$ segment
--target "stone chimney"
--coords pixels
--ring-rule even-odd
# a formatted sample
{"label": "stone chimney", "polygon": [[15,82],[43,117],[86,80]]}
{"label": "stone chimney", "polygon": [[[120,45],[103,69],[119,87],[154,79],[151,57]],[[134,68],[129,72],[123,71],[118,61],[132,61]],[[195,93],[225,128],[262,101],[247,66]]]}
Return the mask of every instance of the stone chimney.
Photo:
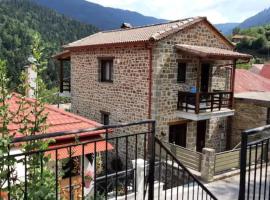
{"label": "stone chimney", "polygon": [[34,56],[30,56],[28,59],[29,64],[25,66],[26,78],[26,82],[29,86],[26,91],[26,96],[32,98],[34,97],[34,91],[36,88],[36,83],[37,73],[35,69],[34,70],[35,65],[34,63],[36,62],[35,58],[32,57]]}

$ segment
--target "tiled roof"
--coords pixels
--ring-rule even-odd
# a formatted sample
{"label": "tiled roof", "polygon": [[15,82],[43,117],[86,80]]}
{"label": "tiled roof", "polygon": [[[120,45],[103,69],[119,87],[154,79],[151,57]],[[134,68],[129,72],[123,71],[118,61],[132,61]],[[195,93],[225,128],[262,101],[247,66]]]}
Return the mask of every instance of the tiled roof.
{"label": "tiled roof", "polygon": [[207,19],[204,17],[192,17],[194,18],[189,18],[165,23],[145,26],[130,28],[113,30],[111,31],[102,31],[79,40],[68,44],[65,48],[85,46],[99,45],[104,44],[116,44],[136,42],[144,42],[152,40],[158,40],[163,38],[171,34],[179,31],[191,25]]}
{"label": "tiled roof", "polygon": [[[50,133],[62,131],[69,131],[78,129],[89,128],[95,128],[100,126],[102,125],[96,122],[65,111],[61,109],[55,108],[54,106],[50,105],[45,105],[45,108],[44,113],[48,113],[47,124],[50,127],[45,132]],[[9,108],[10,110],[14,112],[14,111],[18,110],[19,104],[20,103],[18,103],[20,99],[18,95],[14,93],[10,99],[8,100]],[[18,130],[22,125],[23,124],[11,123],[8,127],[11,133],[11,134],[15,134],[15,137],[19,137],[22,136],[18,131]],[[79,135],[84,137],[89,136],[100,135],[104,131],[98,131],[94,132],[82,133]],[[56,138],[58,140],[65,139],[74,138],[74,135],[70,135],[68,136],[64,136]],[[30,102],[34,102],[34,100],[29,98],[25,99]],[[26,109],[25,113],[29,112],[30,110],[31,109]],[[34,117],[30,115],[27,119],[30,119]]]}
{"label": "tiled roof", "polygon": [[[66,143],[63,145],[51,145],[50,148],[53,149],[58,149],[57,152],[57,160],[62,159],[68,158],[69,156],[74,157],[82,155],[84,152],[84,155],[97,152],[108,151],[113,149],[113,147],[108,141],[106,146],[106,141],[102,140],[97,142],[92,142],[88,140],[87,144],[83,145],[72,146],[70,150],[68,146],[68,145],[72,145],[74,143]],[[50,154],[51,158],[55,160],[56,160],[56,151],[54,150],[52,150],[45,153]],[[71,149],[72,154],[70,156],[69,153]],[[85,142],[83,141],[81,140],[81,142]],[[60,147],[65,146],[62,148]],[[99,139],[101,138],[96,138]]]}
{"label": "tiled roof", "polygon": [[235,93],[250,92],[270,92],[270,80],[261,76],[251,72],[247,70],[241,69],[236,69],[235,82],[235,87],[234,89]]}
{"label": "tiled roof", "polygon": [[268,79],[270,79],[270,64],[265,64],[262,68],[259,74],[260,75]]}
{"label": "tiled roof", "polygon": [[181,44],[176,44],[175,47],[180,50],[183,51],[193,54],[194,54],[200,57],[215,57],[234,58],[249,59],[253,56],[246,54],[244,54],[240,53],[229,50],[218,48],[202,46],[189,45]]}

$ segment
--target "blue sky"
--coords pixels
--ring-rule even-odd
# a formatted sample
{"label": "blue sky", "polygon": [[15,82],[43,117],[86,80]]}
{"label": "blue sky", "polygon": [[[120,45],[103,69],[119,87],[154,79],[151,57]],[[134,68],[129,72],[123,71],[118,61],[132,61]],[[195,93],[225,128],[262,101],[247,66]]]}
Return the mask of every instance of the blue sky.
{"label": "blue sky", "polygon": [[172,20],[176,19],[180,19],[185,17],[196,16],[207,16],[209,20],[213,23],[240,22],[249,17],[254,15],[260,11],[266,8],[270,7],[270,0],[87,0],[92,2],[111,7],[125,9],[139,12],[145,15]]}

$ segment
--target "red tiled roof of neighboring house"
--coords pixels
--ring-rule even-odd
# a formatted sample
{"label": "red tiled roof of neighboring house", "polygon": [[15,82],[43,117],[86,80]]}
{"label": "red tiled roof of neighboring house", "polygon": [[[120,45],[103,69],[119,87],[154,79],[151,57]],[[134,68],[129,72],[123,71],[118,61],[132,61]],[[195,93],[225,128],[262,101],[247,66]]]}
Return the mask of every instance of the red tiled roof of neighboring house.
{"label": "red tiled roof of neighboring house", "polygon": [[194,54],[200,57],[216,57],[229,58],[234,59],[232,58],[248,59],[252,58],[252,56],[248,54],[245,54],[236,52],[229,50],[211,47],[201,46],[192,45],[180,44],[176,44],[175,47],[180,50],[183,51],[193,54]]}
{"label": "red tiled roof of neighboring house", "polygon": [[[78,129],[91,128],[95,128],[100,126],[102,125],[96,122],[79,116],[55,107],[51,105],[45,105],[45,108],[44,113],[48,113],[47,122],[48,128],[45,133],[50,133],[64,131],[70,131]],[[9,106],[9,109],[13,112],[17,111],[19,107],[19,102],[20,100],[19,95],[14,93],[10,99],[7,102]],[[15,134],[15,137],[19,137],[23,136],[18,131],[22,124],[13,122],[8,127],[11,133],[11,134]],[[80,133],[80,137],[96,136],[101,134],[105,132],[103,131],[94,131],[96,132],[92,132]],[[54,138],[58,140],[74,138],[74,135],[69,135],[67,136],[63,136]],[[26,101],[32,102],[36,101],[34,99],[28,98],[27,97]],[[26,106],[26,110],[25,113],[29,113],[30,109],[29,110]],[[32,119],[34,117],[30,115],[29,115],[28,119]],[[19,120],[14,119],[18,122]]]}
{"label": "red tiled roof of neighboring house", "polygon": [[205,21],[212,26],[213,30],[220,34],[220,35],[227,43],[233,47],[234,45],[224,36],[213,26],[207,21],[206,17],[194,17],[192,18],[188,18],[180,20],[172,21],[164,23],[137,27],[120,29],[108,31],[102,31],[79,40],[68,44],[63,47],[67,48],[89,46],[103,45],[110,44],[121,44],[139,42],[156,41],[164,38],[172,34],[182,30],[202,21]]}
{"label": "red tiled roof of neighboring house", "polygon": [[260,71],[259,75],[260,75],[268,79],[270,79],[270,64],[265,64]]}
{"label": "red tiled roof of neighboring house", "polygon": [[235,84],[234,91],[235,93],[250,92],[269,92],[270,90],[270,80],[261,76],[244,69],[236,69],[235,80]]}

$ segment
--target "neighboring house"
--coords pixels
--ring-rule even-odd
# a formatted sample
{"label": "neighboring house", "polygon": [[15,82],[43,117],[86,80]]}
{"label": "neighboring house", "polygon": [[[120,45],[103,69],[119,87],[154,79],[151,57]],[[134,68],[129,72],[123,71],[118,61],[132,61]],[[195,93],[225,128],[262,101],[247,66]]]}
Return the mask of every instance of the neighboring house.
{"label": "neighboring house", "polygon": [[239,43],[243,40],[245,39],[252,40],[257,38],[249,36],[244,35],[240,35],[236,34],[237,35],[233,35],[232,38],[232,42],[237,44],[238,43]]}
{"label": "neighboring house", "polygon": [[130,28],[126,27],[116,30],[100,32],[64,46],[65,51],[54,56],[61,64],[60,70],[61,90],[63,92],[63,79],[64,81],[63,61],[70,60],[71,64],[70,74],[71,78],[71,108],[73,112],[105,124],[110,123],[127,122],[151,118],[156,120],[157,124],[156,131],[159,137],[170,142],[189,149],[200,151],[205,147],[214,148],[217,152],[225,150],[227,139],[227,119],[234,114],[233,99],[233,91],[235,64],[238,59],[249,60],[252,56],[235,52],[233,44],[229,41],[204,17],[195,17],[161,24]]}
{"label": "neighboring house", "polygon": [[232,118],[231,128],[230,143],[232,148],[239,144],[241,139],[241,132],[248,129],[257,127],[265,125],[270,123],[270,80],[246,70],[242,69],[236,69],[235,86],[235,92],[234,96],[235,100],[235,114]]}
{"label": "neighboring house", "polygon": [[[67,131],[72,131],[87,128],[94,128],[99,127],[102,125],[96,122],[79,116],[54,107],[50,105],[45,105],[44,113],[48,114],[47,121],[48,128],[45,133],[53,133]],[[84,163],[84,168],[86,172],[90,170],[92,174],[94,174],[93,159],[93,145],[92,143],[88,145],[85,145],[84,155],[84,159],[82,159],[82,149],[80,145],[70,148],[72,149],[72,153],[71,157],[74,158],[70,161],[66,162],[70,156],[68,148],[59,148],[57,158],[54,151],[46,153],[51,156],[51,158],[55,163],[56,157],[59,162],[59,166],[63,168],[65,172],[60,183],[61,188],[61,192],[65,193],[62,189],[64,190],[66,181],[64,177],[69,177],[69,173],[73,172],[72,173],[73,178],[80,177],[82,172],[80,170],[76,172],[72,168],[73,164],[70,162],[75,162],[75,160],[80,163],[80,167]],[[74,144],[79,141],[84,142],[96,140],[101,139],[104,131],[86,132],[75,135],[68,135],[51,138],[55,140],[49,145],[49,148],[59,147],[71,144]],[[14,112],[18,111],[20,99],[18,94],[13,93],[11,98],[7,102],[9,106],[10,111]],[[23,124],[11,122],[11,123],[8,127],[10,134],[14,135],[15,138],[24,136],[17,130],[24,125]],[[106,148],[110,150],[113,147],[108,143],[107,148],[105,141],[98,141],[96,145],[97,152],[101,152],[106,150]],[[20,162],[17,166],[18,177],[21,178],[25,177],[24,165]],[[15,145],[11,150],[11,154],[21,153],[20,146]],[[27,102],[33,103],[35,100],[31,98],[26,98]],[[77,183],[81,185],[81,181]],[[80,186],[77,188],[81,190]],[[28,109],[24,112],[27,113]],[[27,117],[31,118],[31,115]]]}

